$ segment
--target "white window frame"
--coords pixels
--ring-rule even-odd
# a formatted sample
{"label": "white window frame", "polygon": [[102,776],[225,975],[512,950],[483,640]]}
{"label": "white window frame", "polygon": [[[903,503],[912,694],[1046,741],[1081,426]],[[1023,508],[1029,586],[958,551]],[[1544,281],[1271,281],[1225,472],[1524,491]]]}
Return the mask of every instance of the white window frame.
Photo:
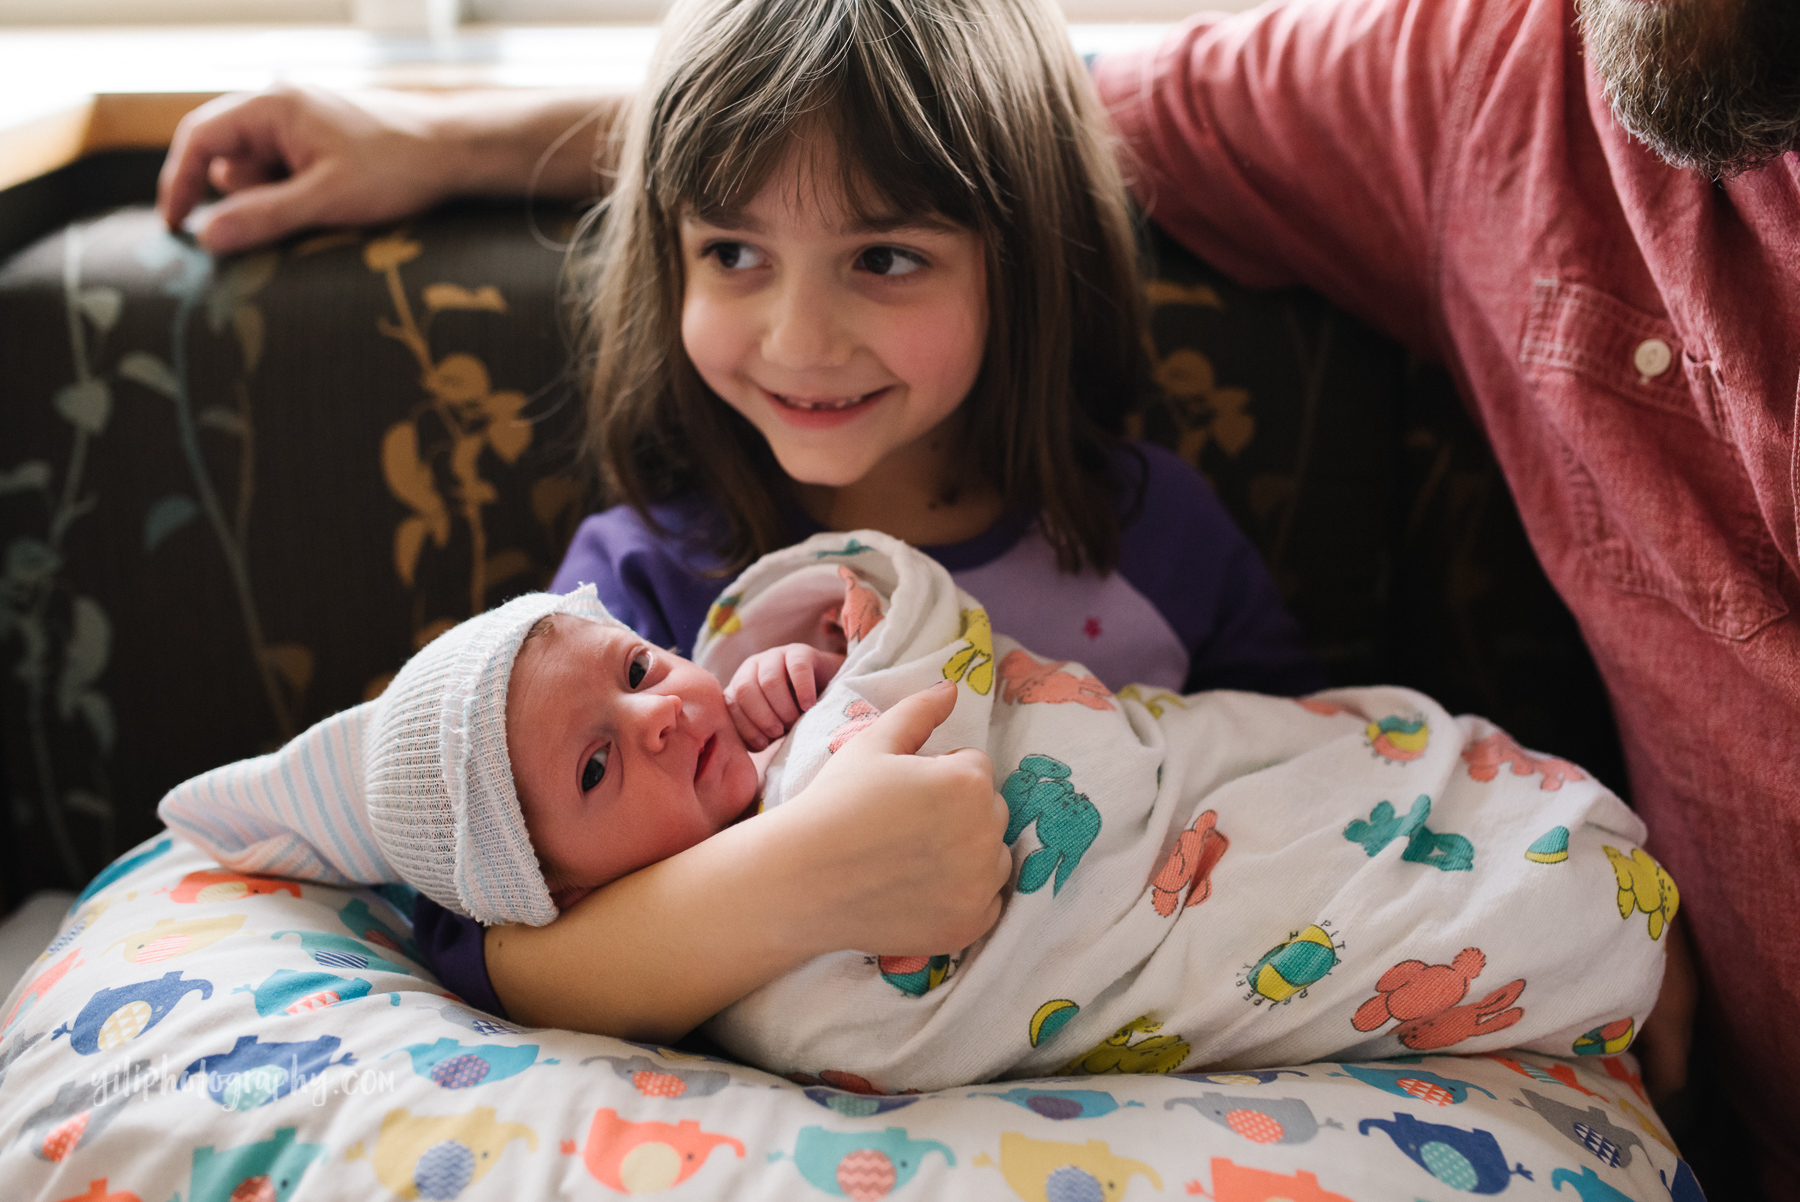
{"label": "white window frame", "polygon": [[[356,24],[372,28],[391,27],[394,22],[413,12],[422,29],[433,7],[435,23],[536,24],[648,23],[660,19],[668,0],[0,0],[0,28],[29,26],[100,26]],[[1257,0],[1060,0],[1072,22],[1169,22],[1203,10],[1235,11],[1251,7]]]}

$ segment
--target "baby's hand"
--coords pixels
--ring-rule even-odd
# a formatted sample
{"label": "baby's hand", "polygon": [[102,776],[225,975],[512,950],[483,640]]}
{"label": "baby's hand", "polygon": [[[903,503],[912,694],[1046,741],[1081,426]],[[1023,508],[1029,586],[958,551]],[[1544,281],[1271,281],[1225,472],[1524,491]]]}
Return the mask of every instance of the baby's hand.
{"label": "baby's hand", "polygon": [[801,643],[792,643],[759,653],[742,662],[724,691],[729,713],[747,748],[758,752],[790,730],[801,714],[811,708],[844,661],[844,655],[826,651]]}

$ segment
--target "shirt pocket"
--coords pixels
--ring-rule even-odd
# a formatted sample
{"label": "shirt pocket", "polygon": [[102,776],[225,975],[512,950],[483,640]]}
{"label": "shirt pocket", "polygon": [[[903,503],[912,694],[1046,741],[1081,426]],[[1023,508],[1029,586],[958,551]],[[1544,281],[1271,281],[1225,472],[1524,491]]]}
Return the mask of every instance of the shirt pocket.
{"label": "shirt pocket", "polygon": [[1743,640],[1789,611],[1777,588],[1779,553],[1762,519],[1749,478],[1719,419],[1711,365],[1688,355],[1673,325],[1582,283],[1537,280],[1520,352],[1527,379],[1542,410],[1557,431],[1568,518],[1592,567],[1614,588],[1671,602],[1699,627],[1724,639]]}

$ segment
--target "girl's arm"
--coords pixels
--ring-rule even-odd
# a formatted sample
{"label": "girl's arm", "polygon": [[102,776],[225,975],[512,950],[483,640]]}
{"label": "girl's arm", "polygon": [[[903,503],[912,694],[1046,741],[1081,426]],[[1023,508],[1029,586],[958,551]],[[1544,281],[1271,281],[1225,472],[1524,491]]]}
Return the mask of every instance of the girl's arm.
{"label": "girl's arm", "polygon": [[1003,840],[1008,809],[994,790],[989,757],[973,748],[929,758],[913,754],[954,706],[956,685],[946,682],[898,703],[834,757],[807,789],[781,806],[727,828],[706,842],[599,889],[547,927],[491,927],[484,936],[488,974],[509,1016],[532,1026],[555,1026],[651,1042],[669,1043],[759,986],[821,954],[846,948],[900,955],[931,955],[967,946],[997,921],[1012,862]]}

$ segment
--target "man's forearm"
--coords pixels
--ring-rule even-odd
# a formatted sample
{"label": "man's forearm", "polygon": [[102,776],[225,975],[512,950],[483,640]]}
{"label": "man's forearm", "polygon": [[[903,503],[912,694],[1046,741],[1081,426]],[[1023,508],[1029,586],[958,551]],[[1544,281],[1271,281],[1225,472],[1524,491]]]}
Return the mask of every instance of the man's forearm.
{"label": "man's forearm", "polygon": [[618,94],[524,90],[472,92],[431,98],[431,122],[446,156],[445,166],[457,194],[485,196],[520,196],[525,194],[572,200],[596,198],[607,191],[611,169],[616,164],[621,120],[630,97]]}

